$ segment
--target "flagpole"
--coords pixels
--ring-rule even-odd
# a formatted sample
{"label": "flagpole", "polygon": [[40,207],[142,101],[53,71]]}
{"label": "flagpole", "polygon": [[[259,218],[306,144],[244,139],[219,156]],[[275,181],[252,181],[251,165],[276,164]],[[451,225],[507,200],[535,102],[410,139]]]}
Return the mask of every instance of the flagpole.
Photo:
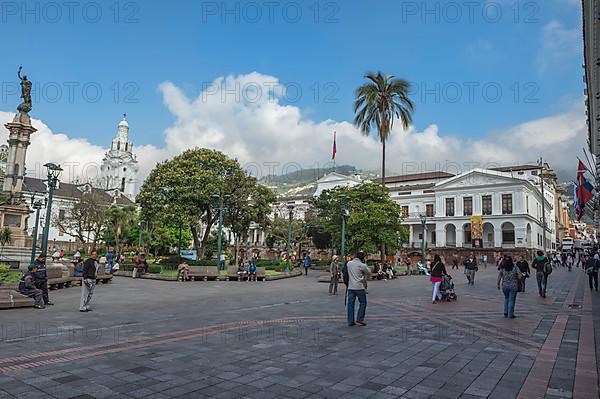
{"label": "flagpole", "polygon": [[337,152],[336,135],[336,131],[334,131],[334,135],[333,154],[333,170],[335,174],[337,172],[336,163],[335,157]]}

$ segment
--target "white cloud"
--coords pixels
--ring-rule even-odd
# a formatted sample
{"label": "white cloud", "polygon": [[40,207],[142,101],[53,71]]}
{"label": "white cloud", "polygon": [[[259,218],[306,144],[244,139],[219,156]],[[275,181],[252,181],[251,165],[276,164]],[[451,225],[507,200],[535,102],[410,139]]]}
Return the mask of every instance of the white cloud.
{"label": "white cloud", "polygon": [[582,49],[583,45],[582,30],[580,26],[570,29],[566,28],[560,21],[552,20],[545,25],[542,31],[541,42],[536,61],[540,72],[544,72],[560,67],[562,63],[572,61],[572,57],[582,57]]}
{"label": "white cloud", "polygon": [[[337,164],[351,164],[363,169],[379,170],[381,159],[381,144],[373,137],[364,137],[350,122],[329,120],[312,121],[303,116],[300,108],[280,103],[282,88],[274,85],[278,80],[273,77],[256,73],[245,76],[220,78],[214,82],[218,86],[247,88],[256,87],[272,88],[259,97],[250,94],[240,95],[238,102],[233,95],[222,98],[220,93],[209,95],[205,92],[194,98],[188,98],[179,87],[167,81],[160,86],[165,105],[175,117],[175,123],[165,131],[165,145],[161,148],[139,145],[135,149],[140,165],[140,178],[144,179],[156,163],[176,155],[189,148],[206,147],[220,150],[243,163],[261,166],[260,175],[282,171],[285,165],[289,165],[288,172],[296,169],[296,164],[303,168],[323,166],[330,162],[333,132],[337,131]],[[438,125],[430,125],[421,132],[411,128],[404,132],[397,123],[387,147],[388,172],[413,171],[417,163],[420,169],[431,170],[469,162],[511,164],[535,161],[541,154],[556,170],[566,171],[574,168],[576,156],[587,138],[583,103],[577,103],[561,114],[526,122],[508,129],[474,139],[445,135]],[[71,174],[81,174],[88,164],[99,165],[106,150],[83,139],[54,132],[40,120],[33,120],[33,125],[39,130],[32,137],[27,163],[28,171],[35,171],[37,165],[52,161],[65,165],[69,162],[78,164]],[[10,121],[14,114],[0,111],[0,122]],[[6,129],[1,129],[0,141],[4,141],[7,133]],[[136,121],[129,121],[134,130]],[[103,141],[110,142],[111,136]]]}

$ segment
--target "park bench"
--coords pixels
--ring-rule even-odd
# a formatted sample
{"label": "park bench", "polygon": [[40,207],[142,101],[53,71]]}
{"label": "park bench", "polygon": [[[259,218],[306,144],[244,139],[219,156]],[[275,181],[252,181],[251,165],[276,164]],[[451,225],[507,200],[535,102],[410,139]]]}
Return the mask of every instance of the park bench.
{"label": "park bench", "polygon": [[218,280],[219,276],[219,272],[217,266],[206,266],[206,271],[207,275],[206,280]]}
{"label": "park bench", "polygon": [[233,280],[240,281],[240,275],[238,275],[238,267],[236,266],[228,266],[227,273],[228,280],[231,281]]}
{"label": "park bench", "polygon": [[108,273],[107,273],[105,269],[103,264],[100,264],[100,265],[97,270],[96,277],[96,284],[97,284],[101,282],[105,284],[110,282],[114,276]]}
{"label": "park bench", "polygon": [[188,277],[189,277],[191,281],[206,280],[207,278],[207,267],[205,266],[189,266]]}
{"label": "park bench", "polygon": [[33,307],[34,303],[33,299],[19,293],[16,289],[16,284],[15,287],[0,287],[0,309],[6,309],[28,307]]}
{"label": "park bench", "polygon": [[257,267],[257,280],[267,281],[266,280],[266,268],[264,267],[259,267],[261,266]]}
{"label": "park bench", "polygon": [[69,276],[63,276],[63,271],[62,266],[48,266],[46,270],[48,280],[47,285],[48,283],[48,288],[52,290],[70,286],[72,281]]}
{"label": "park bench", "polygon": [[406,266],[397,266],[396,269],[396,275],[410,275],[410,271],[408,267]]}
{"label": "park bench", "polygon": [[68,272],[69,270],[69,274],[68,276],[71,282],[71,285],[75,286],[76,285],[81,285],[82,279],[82,277],[76,277],[75,274],[75,268],[73,264],[73,267],[69,267]]}

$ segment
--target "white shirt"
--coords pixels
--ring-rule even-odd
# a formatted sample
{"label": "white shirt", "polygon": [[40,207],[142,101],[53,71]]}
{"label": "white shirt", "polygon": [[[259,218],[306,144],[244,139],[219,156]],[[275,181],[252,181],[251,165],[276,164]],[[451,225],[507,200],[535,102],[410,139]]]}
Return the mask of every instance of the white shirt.
{"label": "white shirt", "polygon": [[366,264],[362,263],[358,258],[354,258],[354,259],[348,262],[347,266],[349,278],[348,289],[353,290],[361,290],[365,289],[364,284],[365,278],[371,275],[371,273]]}

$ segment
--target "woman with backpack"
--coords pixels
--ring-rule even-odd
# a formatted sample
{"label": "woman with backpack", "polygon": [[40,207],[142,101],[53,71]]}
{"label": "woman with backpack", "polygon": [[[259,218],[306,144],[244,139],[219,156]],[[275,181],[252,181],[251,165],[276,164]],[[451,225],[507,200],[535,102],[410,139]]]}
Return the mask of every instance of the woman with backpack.
{"label": "woman with backpack", "polygon": [[514,311],[516,298],[519,288],[519,283],[523,280],[523,276],[519,269],[514,264],[510,256],[505,256],[502,267],[500,270],[497,280],[497,286],[499,291],[501,287],[502,282],[502,289],[505,298],[504,303],[504,317],[515,318]]}
{"label": "woman with backpack", "polygon": [[533,267],[536,271],[536,278],[538,286],[539,295],[543,298],[546,298],[546,293],[547,287],[548,277],[552,272],[552,267],[550,261],[545,256],[543,251],[538,250],[535,258],[532,264]]}
{"label": "woman with backpack", "polygon": [[598,291],[598,272],[600,268],[600,256],[597,254],[593,254],[595,255],[589,257],[589,258],[585,264],[586,269],[586,273],[588,276],[590,289],[593,290],[595,285],[595,291]]}
{"label": "woman with backpack", "polygon": [[443,275],[447,274],[445,267],[439,255],[435,255],[433,263],[431,267],[430,280],[433,285],[432,304],[436,304],[438,300],[441,300],[440,286],[443,278]]}

